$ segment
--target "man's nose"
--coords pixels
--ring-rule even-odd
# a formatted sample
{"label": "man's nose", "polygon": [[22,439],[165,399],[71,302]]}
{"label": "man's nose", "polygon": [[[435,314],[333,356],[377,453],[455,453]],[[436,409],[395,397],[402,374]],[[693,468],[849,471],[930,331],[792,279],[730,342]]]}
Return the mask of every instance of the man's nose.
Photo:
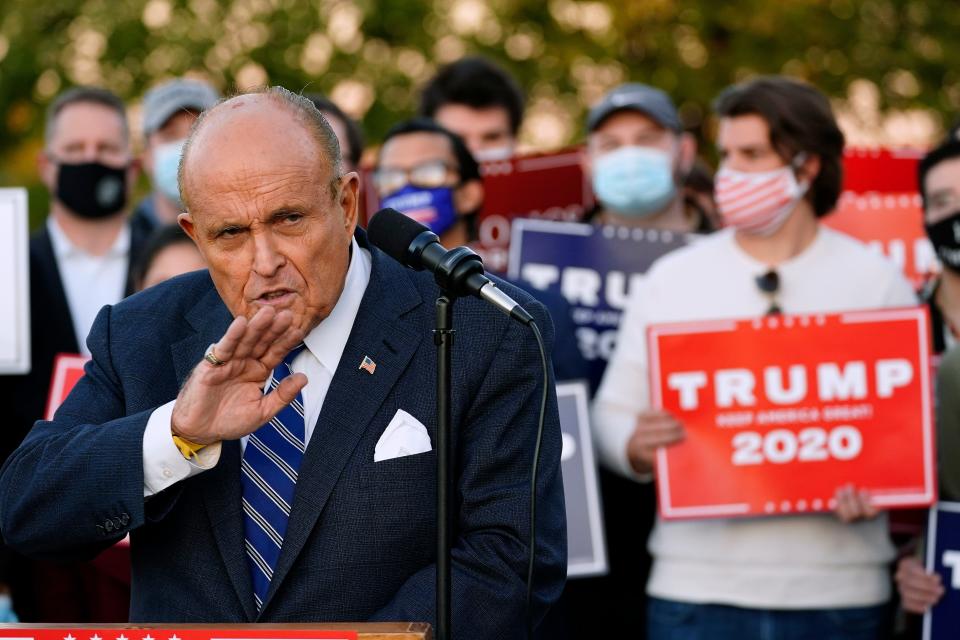
{"label": "man's nose", "polygon": [[284,255],[280,252],[276,242],[269,230],[261,230],[258,232],[253,233],[254,251],[254,261],[252,267],[257,274],[263,277],[272,277],[286,262]]}

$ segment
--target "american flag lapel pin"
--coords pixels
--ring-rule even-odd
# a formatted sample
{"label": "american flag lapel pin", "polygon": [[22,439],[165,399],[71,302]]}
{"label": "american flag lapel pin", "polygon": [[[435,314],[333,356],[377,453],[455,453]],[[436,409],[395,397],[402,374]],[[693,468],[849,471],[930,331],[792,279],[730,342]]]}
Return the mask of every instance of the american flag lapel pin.
{"label": "american flag lapel pin", "polygon": [[365,355],[359,367],[360,370],[363,370],[372,375],[375,374],[376,364],[370,357]]}

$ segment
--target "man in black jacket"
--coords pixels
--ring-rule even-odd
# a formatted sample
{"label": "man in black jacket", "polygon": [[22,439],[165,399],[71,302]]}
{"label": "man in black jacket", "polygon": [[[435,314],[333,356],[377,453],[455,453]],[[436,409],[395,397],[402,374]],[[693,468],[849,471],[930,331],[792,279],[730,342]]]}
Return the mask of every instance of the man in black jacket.
{"label": "man in black jacket", "polygon": [[[125,108],[119,97],[101,88],[79,87],[64,92],[52,104],[47,114],[44,148],[38,160],[40,175],[51,196],[50,214],[42,227],[30,238],[31,346],[31,371],[25,375],[4,377],[0,382],[0,396],[6,416],[0,441],[0,460],[5,460],[39,418],[43,418],[56,355],[86,353],[85,338],[100,307],[117,302],[131,292],[130,267],[143,243],[142,233],[131,227],[127,215],[127,198],[138,172],[132,154]],[[14,605],[23,619],[79,622],[97,616],[82,604],[82,588],[65,595],[61,592],[80,579],[78,572],[58,572],[55,580],[43,580],[43,568],[22,569],[12,557],[7,571],[14,591]]]}

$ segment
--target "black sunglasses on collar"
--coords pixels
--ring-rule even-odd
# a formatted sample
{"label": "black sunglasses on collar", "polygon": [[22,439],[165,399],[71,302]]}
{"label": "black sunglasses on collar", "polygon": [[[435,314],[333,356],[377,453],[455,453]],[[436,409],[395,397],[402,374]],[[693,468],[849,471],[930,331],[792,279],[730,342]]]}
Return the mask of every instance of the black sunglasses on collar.
{"label": "black sunglasses on collar", "polygon": [[759,290],[768,300],[769,306],[765,315],[780,315],[782,311],[777,299],[780,288],[780,279],[779,275],[775,269],[771,269],[766,272],[755,277],[755,282]]}

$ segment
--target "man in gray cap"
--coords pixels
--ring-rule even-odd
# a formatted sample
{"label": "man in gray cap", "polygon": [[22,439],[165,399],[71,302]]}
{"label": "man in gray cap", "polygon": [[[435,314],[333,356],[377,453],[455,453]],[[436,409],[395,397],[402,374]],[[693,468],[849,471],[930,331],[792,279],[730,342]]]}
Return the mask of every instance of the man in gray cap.
{"label": "man in gray cap", "polygon": [[696,143],[692,136],[684,132],[676,109],[670,98],[661,90],[640,83],[629,83],[618,86],[609,92],[590,110],[587,120],[587,150],[583,168],[590,178],[598,204],[590,219],[596,223],[687,232],[708,230],[709,226],[697,210],[685,204],[683,183],[696,158]]}
{"label": "man in gray cap", "polygon": [[134,213],[134,224],[148,230],[158,226],[175,223],[177,217],[182,210],[177,179],[177,172],[183,144],[193,123],[202,111],[215,105],[219,100],[218,92],[206,82],[188,79],[175,79],[154,87],[144,95],[143,108],[143,130],[145,142],[142,164],[154,187],[154,191],[138,205]]}

